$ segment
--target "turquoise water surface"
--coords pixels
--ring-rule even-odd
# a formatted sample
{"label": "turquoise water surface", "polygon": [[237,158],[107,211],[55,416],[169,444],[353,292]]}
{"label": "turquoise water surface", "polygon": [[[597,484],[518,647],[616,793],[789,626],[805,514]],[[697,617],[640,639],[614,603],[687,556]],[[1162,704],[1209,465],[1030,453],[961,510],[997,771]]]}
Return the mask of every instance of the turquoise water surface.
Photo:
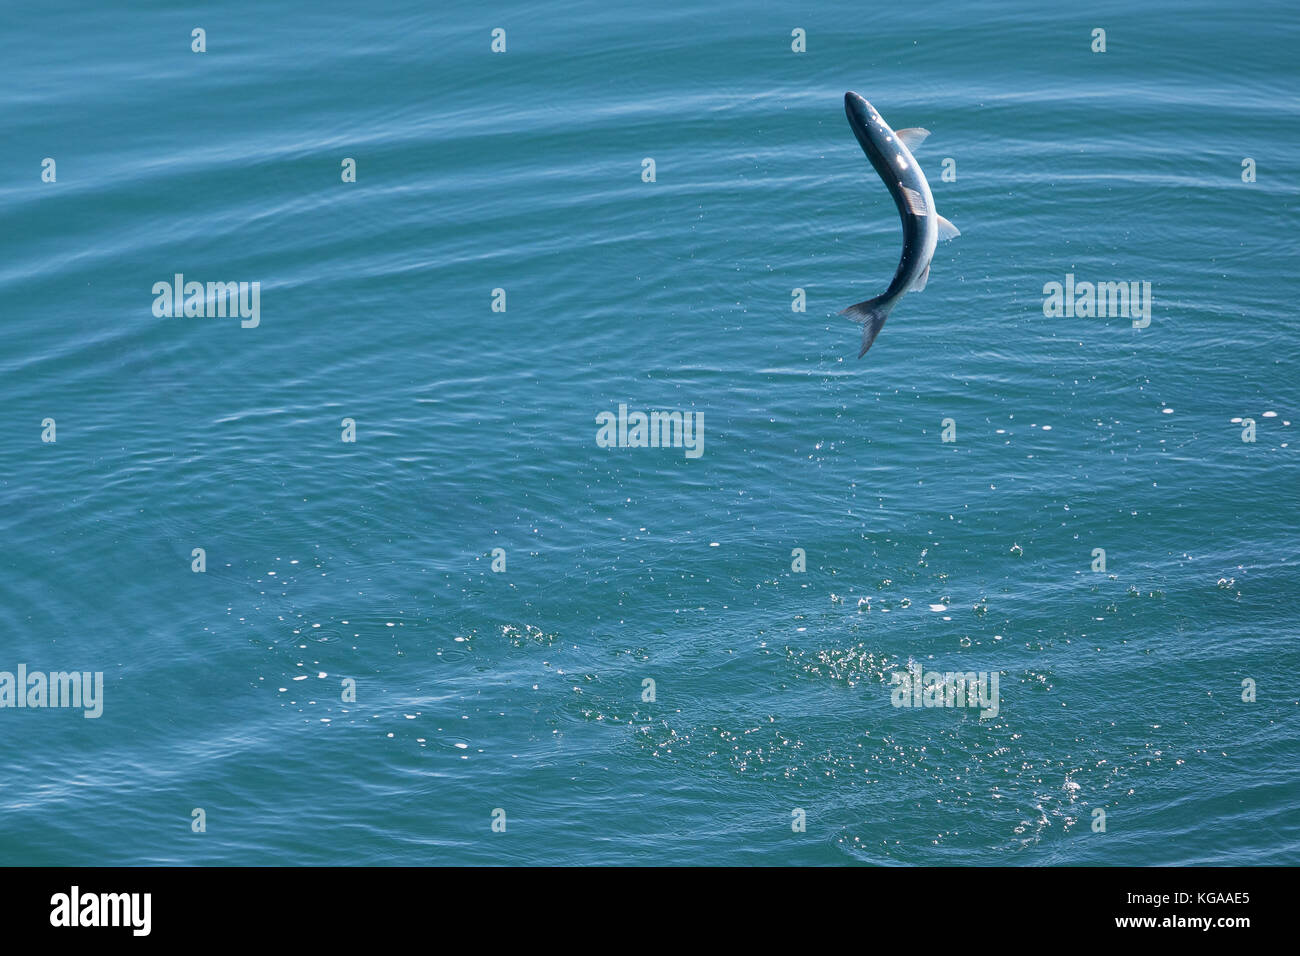
{"label": "turquoise water surface", "polygon": [[[0,670],[102,672],[101,717],[71,709],[0,707],[0,864],[1294,864],[1300,862],[1300,650],[1297,646],[1297,198],[1300,194],[1300,14],[1290,4],[903,4],[261,4],[11,5],[0,39],[0,305]],[[905,297],[865,359],[841,308],[884,291],[899,257],[899,218],[844,119],[844,91],[858,90],[894,125],[933,131],[917,152],[939,209],[963,235],[938,247],[926,291]],[[894,707],[891,675],[913,669],[1000,675],[997,709]],[[601,447],[596,417],[621,405],[702,421],[702,449]],[[1044,315],[1045,284],[1076,281],[1150,283],[1150,318]],[[259,283],[255,328],[235,316],[159,316],[155,284],[186,281]]]}

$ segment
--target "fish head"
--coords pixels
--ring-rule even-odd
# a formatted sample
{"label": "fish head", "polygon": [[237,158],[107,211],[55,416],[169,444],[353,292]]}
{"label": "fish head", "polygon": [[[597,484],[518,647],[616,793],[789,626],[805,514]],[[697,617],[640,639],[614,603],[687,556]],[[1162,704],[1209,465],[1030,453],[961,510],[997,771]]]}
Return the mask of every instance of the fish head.
{"label": "fish head", "polygon": [[845,109],[851,124],[855,130],[860,128],[865,130],[884,125],[879,113],[865,98],[855,92],[850,91],[845,93]]}

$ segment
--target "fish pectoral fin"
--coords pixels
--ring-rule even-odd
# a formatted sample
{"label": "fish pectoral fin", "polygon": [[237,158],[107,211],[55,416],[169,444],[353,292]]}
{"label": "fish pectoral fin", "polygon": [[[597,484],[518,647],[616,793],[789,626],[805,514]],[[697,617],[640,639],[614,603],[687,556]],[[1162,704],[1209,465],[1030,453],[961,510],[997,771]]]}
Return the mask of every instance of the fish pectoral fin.
{"label": "fish pectoral fin", "polygon": [[914,281],[909,290],[919,292],[925,289],[930,269],[930,263],[925,268]]}
{"label": "fish pectoral fin", "polygon": [[959,231],[952,223],[942,216],[936,215],[938,228],[937,237],[939,241],[949,240],[960,235]]}
{"label": "fish pectoral fin", "polygon": [[900,185],[900,189],[911,216],[926,217],[928,213],[924,197],[918,191],[914,190],[909,187]]}
{"label": "fish pectoral fin", "polygon": [[914,151],[930,134],[929,130],[922,128],[907,128],[895,131],[898,138],[910,151]]}

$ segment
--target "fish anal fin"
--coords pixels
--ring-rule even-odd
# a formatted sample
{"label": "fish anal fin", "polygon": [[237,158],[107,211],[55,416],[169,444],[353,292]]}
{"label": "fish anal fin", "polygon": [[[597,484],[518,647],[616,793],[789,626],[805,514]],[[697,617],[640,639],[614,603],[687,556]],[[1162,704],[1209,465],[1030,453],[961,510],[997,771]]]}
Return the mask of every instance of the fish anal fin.
{"label": "fish anal fin", "polygon": [[937,237],[939,241],[949,240],[960,235],[959,231],[952,223],[942,216],[936,215],[938,231]]}
{"label": "fish anal fin", "polygon": [[895,131],[898,138],[909,151],[914,151],[930,134],[929,130],[922,128],[907,128]]}

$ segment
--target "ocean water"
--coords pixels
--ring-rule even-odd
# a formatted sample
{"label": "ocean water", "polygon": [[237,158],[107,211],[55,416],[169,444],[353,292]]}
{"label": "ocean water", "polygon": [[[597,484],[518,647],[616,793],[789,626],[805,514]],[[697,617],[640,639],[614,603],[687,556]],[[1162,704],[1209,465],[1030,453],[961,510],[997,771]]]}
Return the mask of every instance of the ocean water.
{"label": "ocean water", "polygon": [[[0,35],[0,403],[0,670],[103,672],[101,717],[68,708],[0,708],[0,864],[1294,864],[1300,862],[1297,530],[1296,213],[1300,184],[1300,16],[1290,4],[1103,3],[1086,10],[1008,2],[877,7],[855,3],[263,4],[239,0],[218,6],[15,4]],[[918,153],[940,211],[963,233],[937,250],[927,289],[904,298],[865,359],[840,308],[884,291],[900,254],[898,216],[843,117],[844,91],[858,90],[894,125],[933,131]],[[893,705],[891,678],[909,668],[1000,675],[997,712]],[[596,417],[619,406],[701,415],[704,449],[600,447]],[[260,283],[259,319],[155,316],[153,286],[185,279]],[[1044,315],[1045,284],[1076,281],[1151,283],[1150,318]]]}

